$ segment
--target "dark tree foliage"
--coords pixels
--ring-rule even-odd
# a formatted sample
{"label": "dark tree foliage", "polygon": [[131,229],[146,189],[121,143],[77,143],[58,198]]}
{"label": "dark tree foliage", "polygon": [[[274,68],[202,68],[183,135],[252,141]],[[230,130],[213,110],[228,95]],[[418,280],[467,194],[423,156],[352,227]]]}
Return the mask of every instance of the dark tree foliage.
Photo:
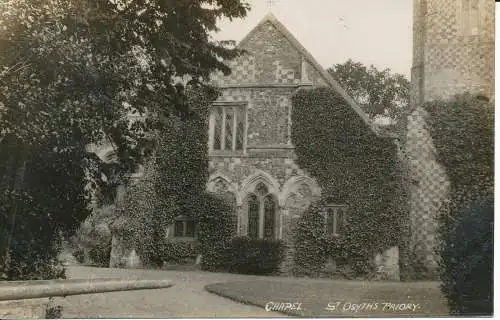
{"label": "dark tree foliage", "polygon": [[[27,193],[4,190],[0,194],[0,226],[2,226],[1,239],[4,243],[10,242],[11,248],[7,261],[3,260],[2,271],[2,279],[29,279],[38,280],[56,278],[64,278],[65,274],[62,265],[57,261],[56,257],[59,250],[60,240],[57,230],[56,222],[50,217],[51,213],[50,209],[39,204],[37,200]],[[17,224],[12,224],[9,213],[14,211],[17,213],[16,218]],[[9,234],[14,234],[16,235],[8,240]]]}
{"label": "dark tree foliage", "polygon": [[440,249],[441,259],[441,277],[442,283],[441,288],[448,301],[451,313],[455,315],[478,316],[487,316],[493,314],[493,242],[494,214],[493,195],[485,199],[476,201],[471,205],[455,213],[455,216],[443,218],[442,237],[442,244]]}
{"label": "dark tree foliage", "polygon": [[[161,118],[174,114],[184,119],[191,113],[183,98],[184,90],[182,85],[175,86],[174,77],[190,76],[192,86],[196,86],[212,72],[218,69],[228,74],[229,70],[221,61],[238,55],[238,50],[228,49],[225,44],[212,42],[208,33],[216,30],[216,22],[220,17],[238,18],[246,16],[248,5],[240,0],[133,1],[127,4],[121,1],[95,0],[72,1],[66,0],[10,0],[0,2],[0,44],[2,51],[0,58],[0,169],[1,190],[13,194],[28,194],[47,216],[41,223],[54,225],[53,234],[71,233],[88,214],[87,205],[91,194],[108,192],[112,202],[115,185],[127,182],[129,174],[134,171],[147,155],[144,150],[151,147],[150,139],[162,126]],[[12,232],[21,220],[30,225],[32,220],[24,220],[31,204],[22,198],[15,200],[12,196],[5,199],[17,204],[1,202],[6,223],[1,225],[3,237],[0,247],[0,262],[2,276],[11,279],[25,279],[42,276],[19,273],[14,276],[5,270],[11,270],[14,241],[33,242],[37,234],[28,233],[15,240],[18,234]],[[115,164],[105,164],[88,146],[108,143],[114,147],[118,160]],[[56,236],[40,246],[39,251],[48,250]],[[22,260],[23,264],[35,264],[34,260]]]}
{"label": "dark tree foliage", "polygon": [[346,204],[348,208],[343,242],[347,252],[351,258],[361,259],[368,266],[364,269],[368,270],[374,254],[397,245],[400,238],[402,214],[396,202],[398,198],[394,196],[402,183],[401,175],[395,146],[392,140],[376,136],[357,114],[331,89],[320,88],[300,91],[293,97],[292,129],[292,139],[296,149],[298,165],[307,170],[319,183],[322,189],[322,195],[326,201]]}
{"label": "dark tree foliage", "polygon": [[372,116],[386,113],[395,120],[399,121],[409,103],[410,89],[410,82],[406,77],[400,74],[392,73],[390,69],[379,70],[372,65],[368,67],[359,62],[355,62],[350,59],[342,64],[337,64],[327,70],[348,93],[352,97],[363,107],[365,112]]}
{"label": "dark tree foliage", "polygon": [[428,113],[428,126],[437,152],[438,160],[444,167],[450,182],[450,191],[449,204],[442,208],[440,219],[440,245],[437,253],[442,257],[440,272],[443,283],[442,290],[448,299],[452,313],[462,315],[492,315],[493,283],[492,279],[493,265],[493,231],[494,209],[493,192],[494,182],[494,106],[480,97],[464,94],[455,97],[448,101],[435,101],[427,103],[424,108]]}

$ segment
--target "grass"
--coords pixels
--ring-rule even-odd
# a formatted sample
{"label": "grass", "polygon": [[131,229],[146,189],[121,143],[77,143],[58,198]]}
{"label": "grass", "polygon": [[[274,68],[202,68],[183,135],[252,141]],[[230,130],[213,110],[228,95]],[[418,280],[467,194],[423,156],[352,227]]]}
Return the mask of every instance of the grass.
{"label": "grass", "polygon": [[[258,306],[264,308],[269,302],[302,303],[300,311],[281,310],[280,312],[289,315],[309,317],[358,317],[427,316],[448,316],[448,309],[446,303],[440,292],[438,282],[394,282],[340,281],[296,280],[286,279],[282,280],[273,280],[243,281],[211,284],[205,287],[206,291],[243,303]],[[411,309],[399,310],[394,309],[398,304],[401,309],[403,304],[407,306],[411,303]],[[371,303],[371,307],[366,304]]]}

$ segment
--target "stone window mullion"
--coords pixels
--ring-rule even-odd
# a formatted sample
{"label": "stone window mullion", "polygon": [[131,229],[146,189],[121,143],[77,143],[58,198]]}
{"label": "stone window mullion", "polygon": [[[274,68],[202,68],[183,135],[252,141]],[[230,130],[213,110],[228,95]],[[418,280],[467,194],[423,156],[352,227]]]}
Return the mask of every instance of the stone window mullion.
{"label": "stone window mullion", "polygon": [[248,112],[249,112],[247,107],[245,107],[243,114],[244,118],[243,123],[244,123],[244,127],[243,134],[244,134],[243,139],[243,149],[246,154],[247,139],[248,131]]}
{"label": "stone window mullion", "polygon": [[264,197],[260,197],[259,200],[259,237],[260,239],[264,238],[264,218],[265,218],[264,214],[265,212]]}
{"label": "stone window mullion", "polygon": [[337,206],[334,210],[333,219],[333,235],[337,235],[337,224],[338,212],[338,208]]}
{"label": "stone window mullion", "polygon": [[233,151],[236,150],[236,141],[238,133],[237,128],[238,119],[239,114],[236,107],[234,107],[232,108],[233,112],[233,119],[232,117],[233,124],[232,129],[233,127],[232,144],[232,149]]}
{"label": "stone window mullion", "polygon": [[209,124],[209,150],[210,152],[214,150],[215,132],[215,123],[216,119],[213,111],[210,113]]}
{"label": "stone window mullion", "polygon": [[222,108],[222,122],[221,139],[221,150],[226,150],[225,141],[226,143],[226,123],[225,125],[226,117],[226,109],[224,108]]}

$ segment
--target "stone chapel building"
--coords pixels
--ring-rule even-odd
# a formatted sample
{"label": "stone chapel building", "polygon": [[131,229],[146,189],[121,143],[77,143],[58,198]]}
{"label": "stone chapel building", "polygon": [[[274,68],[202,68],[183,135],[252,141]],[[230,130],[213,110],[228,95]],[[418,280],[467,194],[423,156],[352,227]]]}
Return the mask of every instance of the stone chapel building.
{"label": "stone chapel building", "polygon": [[[212,84],[222,91],[221,96],[213,103],[209,123],[209,174],[208,191],[224,195],[236,207],[234,220],[235,234],[255,238],[281,239],[289,243],[292,239],[292,225],[313,200],[320,197],[321,190],[316,181],[295,163],[294,147],[291,140],[291,124],[292,97],[298,89],[326,86],[335,88],[368,124],[368,119],[358,106],[283,25],[270,13],[240,42],[238,48],[246,50],[245,54],[228,63],[233,72],[228,77],[220,73],[212,75]],[[344,218],[343,203],[334,203],[325,214],[325,230],[332,233],[341,233]],[[194,222],[180,217],[171,228],[168,236],[176,238],[194,237]],[[289,267],[293,256],[289,253],[286,263]]]}

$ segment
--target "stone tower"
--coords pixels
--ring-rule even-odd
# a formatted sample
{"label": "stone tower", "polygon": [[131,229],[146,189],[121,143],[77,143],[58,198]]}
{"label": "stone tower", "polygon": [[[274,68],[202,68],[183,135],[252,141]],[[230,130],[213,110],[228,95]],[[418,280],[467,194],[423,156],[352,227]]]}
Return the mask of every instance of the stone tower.
{"label": "stone tower", "polygon": [[409,246],[412,262],[418,267],[413,270],[421,276],[429,277],[435,273],[438,261],[435,251],[437,230],[436,218],[440,209],[444,205],[448,195],[449,185],[445,170],[436,160],[436,151],[426,125],[428,115],[422,107],[423,103],[438,99],[446,99],[456,94],[468,92],[482,95],[493,101],[494,95],[494,2],[489,0],[414,0],[413,51],[413,62],[411,84],[411,102],[407,125],[406,140],[406,154],[409,165],[411,180],[409,187],[410,215],[410,229]]}
{"label": "stone tower", "polygon": [[413,52],[412,85],[412,104],[416,105],[439,98],[447,98],[453,95],[467,91],[484,95],[489,98],[493,99],[494,73],[494,18],[495,2],[488,0],[414,0]]}

